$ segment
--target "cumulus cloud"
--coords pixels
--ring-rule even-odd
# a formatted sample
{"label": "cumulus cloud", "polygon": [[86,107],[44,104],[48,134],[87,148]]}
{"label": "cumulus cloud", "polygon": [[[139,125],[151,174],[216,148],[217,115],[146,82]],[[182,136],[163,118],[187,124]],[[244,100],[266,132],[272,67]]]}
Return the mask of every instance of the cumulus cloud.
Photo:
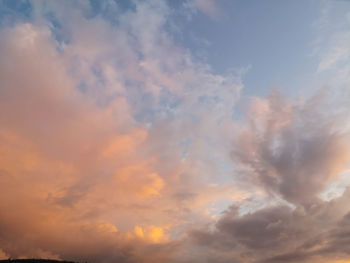
{"label": "cumulus cloud", "polygon": [[[88,1],[31,1],[25,15],[13,10],[1,22],[0,39],[0,201],[0,257],[43,257],[92,262],[279,262],[348,257],[347,240],[349,190],[336,200],[324,201],[319,196],[347,165],[349,156],[347,116],[349,93],[339,93],[333,98],[323,92],[305,100],[289,101],[276,93],[267,98],[254,98],[247,109],[245,122],[233,121],[234,111],[242,86],[240,73],[214,74],[208,65],[193,58],[189,50],[178,45],[171,32],[172,9],[163,1],[131,1],[129,7],[113,1],[96,2],[94,7]],[[275,205],[246,211],[245,204],[260,198],[279,200]],[[213,1],[195,1],[197,7],[212,17],[219,12]],[[218,212],[233,203],[222,215]]]}
{"label": "cumulus cloud", "polygon": [[241,211],[239,206],[234,205],[222,214],[213,229],[197,228],[190,231],[190,238],[201,247],[205,247],[224,257],[226,262],[233,258],[240,262],[309,262],[348,258],[346,223],[350,208],[348,204],[349,190],[339,197],[329,201],[322,200],[319,195],[339,174],[349,164],[349,131],[343,128],[348,114],[348,96],[342,101],[337,99],[337,110],[331,108],[334,102],[325,90],[306,100],[288,102],[278,93],[273,93],[267,99],[254,98],[247,110],[246,125],[239,125],[232,156],[246,180],[280,201],[273,205],[268,205],[250,212]]}
{"label": "cumulus cloud", "polygon": [[[163,2],[135,2],[133,6],[121,12],[121,5],[106,1],[98,14],[87,2],[55,2],[37,1],[31,3],[31,13],[27,22],[12,16],[13,24],[1,27],[0,54],[0,72],[1,82],[0,99],[1,183],[1,194],[0,246],[4,254],[13,257],[42,257],[109,262],[117,260],[121,262],[165,262],[178,250],[177,241],[170,238],[174,235],[181,236],[177,229],[206,219],[206,204],[221,196],[223,187],[213,185],[209,176],[219,170],[214,160],[202,164],[203,150],[212,147],[207,140],[210,136],[215,144],[221,138],[212,132],[222,120],[230,118],[241,87],[239,76],[229,75],[225,76],[212,74],[208,66],[194,61],[188,51],[174,44],[170,35],[165,29],[170,10]],[[110,16],[111,9],[119,17]],[[206,190],[211,194],[204,198]]]}

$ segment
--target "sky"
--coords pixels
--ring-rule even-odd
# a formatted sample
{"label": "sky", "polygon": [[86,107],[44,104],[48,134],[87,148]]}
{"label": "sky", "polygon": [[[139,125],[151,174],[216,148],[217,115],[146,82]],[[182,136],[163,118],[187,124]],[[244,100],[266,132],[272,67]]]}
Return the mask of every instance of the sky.
{"label": "sky", "polygon": [[272,263],[293,262],[350,263],[350,0],[299,0],[293,1],[213,0],[90,0],[0,0],[0,258],[41,258],[108,263]]}

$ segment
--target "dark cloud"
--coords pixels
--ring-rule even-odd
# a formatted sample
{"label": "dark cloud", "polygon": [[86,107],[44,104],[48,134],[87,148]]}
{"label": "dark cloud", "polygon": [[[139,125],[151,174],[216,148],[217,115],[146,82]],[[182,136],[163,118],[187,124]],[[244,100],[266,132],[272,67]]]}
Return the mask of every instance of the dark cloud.
{"label": "dark cloud", "polygon": [[341,197],[328,201],[323,201],[306,208],[300,206],[296,208],[281,205],[275,206],[269,206],[248,214],[240,215],[236,207],[232,207],[223,214],[216,224],[212,231],[203,228],[192,230],[190,237],[194,242],[200,246],[224,252],[229,250],[234,251],[235,256],[240,258],[239,262],[314,262],[315,258],[327,259],[338,258],[345,255],[349,255],[350,225],[349,215],[350,207],[350,190],[348,189]]}
{"label": "dark cloud", "polygon": [[349,160],[349,133],[342,128],[349,109],[339,113],[340,105],[335,109],[334,104],[330,106],[326,98],[329,94],[320,93],[306,101],[294,103],[287,103],[279,93],[274,93],[267,99],[254,99],[247,115],[247,123],[244,129],[238,134],[233,153],[234,160],[244,168],[245,175],[260,183],[267,191],[274,195],[279,195],[284,199],[295,204],[311,205],[318,199],[318,194],[327,187],[331,179],[337,176]]}
{"label": "dark cloud", "polygon": [[349,139],[348,133],[342,128],[347,115],[348,108],[341,101],[348,101],[348,96],[336,104],[328,97],[329,93],[321,92],[306,101],[287,103],[279,93],[273,93],[268,99],[254,99],[247,114],[247,121],[243,129],[238,133],[233,152],[234,162],[241,167],[241,178],[255,184],[273,197],[277,196],[283,199],[284,204],[269,205],[249,213],[240,214],[240,207],[235,205],[223,213],[212,230],[201,228],[193,229],[189,236],[197,244],[210,250],[221,251],[223,255],[227,254],[227,258],[238,258],[238,262],[313,262],[317,260],[321,262],[328,259],[340,259],[349,253],[350,229],[349,217],[350,205],[350,190],[346,190],[343,195],[330,201],[325,201],[318,196],[337,176],[347,164],[349,155],[348,143]]}

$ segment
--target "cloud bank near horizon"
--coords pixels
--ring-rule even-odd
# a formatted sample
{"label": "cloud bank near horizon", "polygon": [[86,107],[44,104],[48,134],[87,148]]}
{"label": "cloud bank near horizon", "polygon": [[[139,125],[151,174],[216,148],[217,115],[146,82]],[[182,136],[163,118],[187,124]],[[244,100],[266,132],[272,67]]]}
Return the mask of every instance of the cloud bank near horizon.
{"label": "cloud bank near horizon", "polygon": [[[349,139],[349,90],[345,84],[350,80],[344,69],[334,69],[338,88],[318,90],[315,94],[301,98],[287,98],[277,91],[265,98],[253,97],[240,109],[244,70],[230,71],[226,74],[214,73],[209,64],[199,60],[173,36],[177,30],[173,10],[165,1],[131,1],[126,5],[111,1],[94,2],[80,1],[18,1],[15,7],[3,2],[0,8],[6,11],[1,21],[0,38],[0,257],[36,257],[95,262],[238,262],[343,262],[350,258],[349,250],[349,189],[342,189],[328,199],[321,196],[336,184],[349,167],[350,156]],[[215,19],[221,11],[214,1],[185,2],[180,6],[185,20],[199,11]],[[337,37],[320,64],[321,70],[330,70],[343,60],[332,53],[345,46]],[[332,63],[325,63],[334,56]]]}

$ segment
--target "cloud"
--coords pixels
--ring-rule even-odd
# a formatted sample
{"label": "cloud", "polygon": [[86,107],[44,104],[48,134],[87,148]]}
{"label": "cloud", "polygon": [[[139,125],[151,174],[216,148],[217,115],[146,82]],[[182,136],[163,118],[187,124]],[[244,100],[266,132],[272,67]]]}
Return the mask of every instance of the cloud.
{"label": "cloud", "polygon": [[[332,98],[327,91],[321,91],[307,100],[286,101],[279,92],[274,92],[267,99],[253,98],[247,110],[245,123],[238,125],[232,156],[239,169],[239,177],[260,189],[264,189],[267,194],[280,201],[273,204],[265,203],[264,206],[249,212],[241,210],[240,204],[234,204],[222,214],[212,228],[196,227],[189,234],[189,238],[201,248],[222,257],[222,263],[234,259],[238,262],[309,262],[320,261],[329,262],[334,259],[345,259],[349,257],[347,243],[348,237],[347,228],[349,189],[336,198],[326,202],[318,196],[349,164],[349,133],[343,126],[348,114],[347,101],[349,97],[342,100]],[[336,108],[331,108],[335,101],[338,103]]]}
{"label": "cloud", "polygon": [[[343,129],[347,108],[343,108],[343,112],[332,111],[326,97],[327,92],[321,92],[305,101],[298,101],[294,103],[286,103],[279,93],[274,93],[267,99],[253,99],[247,117],[247,123],[237,135],[237,140],[233,152],[233,158],[241,164],[243,172],[259,183],[270,193],[274,195],[279,195],[284,199],[296,205],[308,205],[313,203],[318,199],[318,195],[326,188],[330,181],[339,175],[346,166],[349,160],[349,137],[348,130]],[[341,109],[340,103],[337,109]]]}
{"label": "cloud", "polygon": [[196,0],[194,1],[196,6],[199,10],[213,19],[218,19],[222,12],[215,2],[214,0]]}
{"label": "cloud", "polygon": [[327,201],[316,204],[312,207],[307,209],[300,207],[294,209],[288,206],[279,205],[277,206],[269,206],[251,213],[243,215],[239,215],[236,207],[232,207],[226,211],[216,224],[214,230],[210,231],[203,229],[197,229],[192,231],[191,238],[201,246],[206,247],[211,250],[221,251],[220,255],[227,255],[227,262],[232,258],[238,258],[238,262],[313,262],[318,259],[321,262],[330,262],[333,258],[344,259],[348,257],[348,246],[346,242],[348,236],[344,226],[348,216],[349,208],[347,204],[349,200],[349,191],[347,190],[342,197],[328,202]]}
{"label": "cloud", "polygon": [[[121,6],[112,4],[118,18],[111,16],[106,6],[97,15],[87,2],[62,3],[37,1],[31,3],[31,13],[26,22],[11,13],[13,24],[1,27],[0,54],[0,139],[1,145],[0,196],[3,201],[0,205],[0,248],[7,257],[41,257],[108,262],[169,262],[182,249],[178,244],[184,233],[176,229],[185,229],[188,225],[207,220],[207,204],[212,202],[209,198],[221,199],[221,190],[228,187],[213,185],[211,175],[219,170],[217,163],[209,158],[207,164],[200,161],[206,154],[201,150],[210,148],[210,140],[219,147],[220,136],[211,133],[221,121],[231,118],[233,106],[238,98],[241,87],[240,76],[213,74],[208,65],[194,61],[188,51],[174,44],[165,26],[171,10],[164,2],[135,2],[135,6],[119,14]],[[208,188],[210,198],[205,197]]]}
{"label": "cloud", "polygon": [[345,31],[338,35],[333,37],[333,43],[327,53],[321,60],[318,67],[318,71],[320,72],[329,69],[338,65],[342,62],[345,62],[349,60],[350,52],[349,46],[348,44],[350,41],[350,35],[348,31]]}
{"label": "cloud", "polygon": [[[267,98],[253,98],[243,122],[232,119],[243,84],[239,73],[214,74],[209,65],[194,59],[190,51],[175,42],[170,25],[173,10],[164,1],[131,1],[129,7],[109,0],[93,7],[87,1],[61,2],[32,1],[24,19],[18,10],[7,14],[10,23],[3,23],[0,32],[0,201],[0,257],[46,257],[80,261],[119,262],[177,262],[271,262],[331,259],[344,259],[348,257],[347,240],[349,190],[336,199],[326,201],[318,197],[348,164],[348,93],[318,93],[309,99],[290,101],[275,93]],[[213,1],[195,1],[199,8],[214,18],[219,12]]]}

